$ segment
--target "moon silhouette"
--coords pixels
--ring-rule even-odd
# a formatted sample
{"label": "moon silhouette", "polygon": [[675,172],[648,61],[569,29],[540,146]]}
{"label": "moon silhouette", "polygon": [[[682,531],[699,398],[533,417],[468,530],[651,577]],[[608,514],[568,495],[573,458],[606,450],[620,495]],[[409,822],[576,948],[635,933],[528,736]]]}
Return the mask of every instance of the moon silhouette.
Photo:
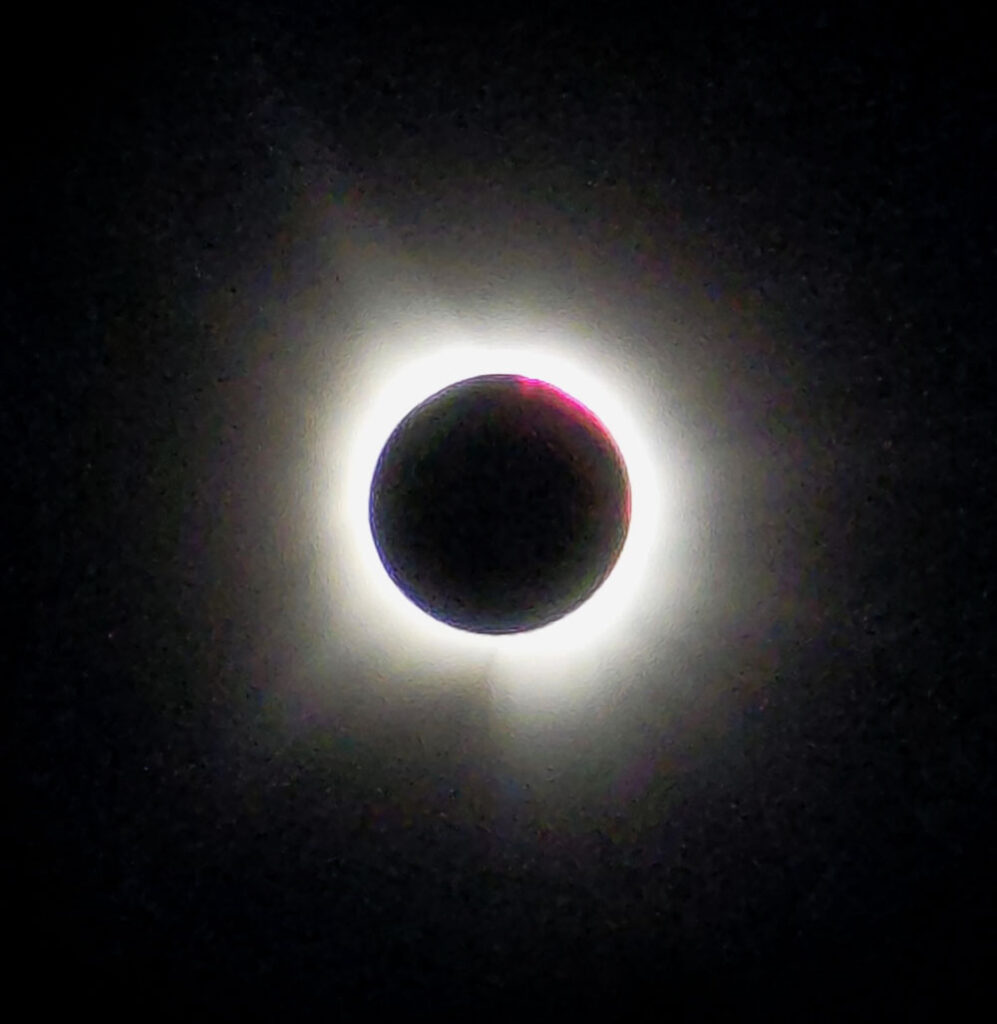
{"label": "moon silhouette", "polygon": [[487,634],[516,633],[536,629],[563,617],[587,601],[611,572],[626,541],[630,518],[630,484],[622,455],[604,426],[590,410],[548,382],[512,375],[486,375],[463,380],[439,391],[413,409],[394,430],[378,458],[370,493],[369,520],[383,568],[407,598],[431,616],[458,629]]}

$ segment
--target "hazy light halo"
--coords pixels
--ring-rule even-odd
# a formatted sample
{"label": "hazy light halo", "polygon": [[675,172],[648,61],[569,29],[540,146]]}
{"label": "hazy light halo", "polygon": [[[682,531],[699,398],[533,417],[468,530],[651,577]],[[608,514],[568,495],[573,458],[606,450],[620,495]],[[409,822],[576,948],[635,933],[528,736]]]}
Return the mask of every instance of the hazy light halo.
{"label": "hazy light halo", "polygon": [[[351,646],[368,654],[401,650],[420,665],[438,658],[442,664],[490,665],[496,678],[548,689],[596,666],[611,651],[639,646],[646,640],[638,623],[647,620],[646,609],[668,603],[659,596],[669,587],[662,570],[675,571],[674,559],[663,558],[665,542],[672,532],[677,479],[669,473],[669,452],[662,450],[662,417],[639,371],[614,358],[611,344],[595,345],[580,332],[518,329],[487,331],[457,328],[444,323],[406,332],[395,327],[356,346],[357,360],[351,371],[349,395],[334,411],[328,434],[332,457],[326,497],[328,523],[334,544],[331,587],[338,606],[347,601]],[[472,633],[436,620],[413,604],[391,580],[380,560],[369,525],[369,493],[381,449],[401,420],[416,406],[453,383],[485,374],[507,374],[546,382],[588,408],[605,425],[623,456],[630,482],[631,514],[629,531],[618,561],[604,582],[585,603],[567,615],[534,631],[496,635]]]}

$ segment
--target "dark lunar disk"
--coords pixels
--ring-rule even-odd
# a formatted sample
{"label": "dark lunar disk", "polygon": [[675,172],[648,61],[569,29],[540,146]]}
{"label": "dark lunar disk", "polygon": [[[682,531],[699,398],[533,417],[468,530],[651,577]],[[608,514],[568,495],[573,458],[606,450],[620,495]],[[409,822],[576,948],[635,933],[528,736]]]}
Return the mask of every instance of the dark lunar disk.
{"label": "dark lunar disk", "polygon": [[582,604],[602,583],[620,555],[629,524],[630,496],[626,467],[613,440],[591,412],[548,383],[515,376],[491,374],[459,382],[430,397],[405,417],[386,443],[375,470],[370,497],[370,525],[383,565],[402,593],[431,616],[458,628],[481,633],[511,633],[533,629],[562,617]]}

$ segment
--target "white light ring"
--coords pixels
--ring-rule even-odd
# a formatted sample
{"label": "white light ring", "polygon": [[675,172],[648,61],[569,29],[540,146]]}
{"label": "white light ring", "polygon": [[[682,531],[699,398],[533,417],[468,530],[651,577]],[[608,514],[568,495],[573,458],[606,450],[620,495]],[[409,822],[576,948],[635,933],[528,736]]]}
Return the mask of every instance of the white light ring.
{"label": "white light ring", "polygon": [[[349,376],[349,386],[335,401],[326,430],[331,461],[323,499],[330,565],[330,598],[336,605],[336,628],[346,629],[366,658],[379,653],[391,662],[408,661],[423,667],[437,659],[441,666],[488,666],[496,681],[548,690],[583,674],[592,675],[617,652],[654,641],[645,632],[667,602],[662,602],[681,563],[676,500],[683,488],[679,458],[670,463],[662,412],[648,392],[646,376],[610,357],[612,351],[571,333],[521,327],[476,331],[425,317],[402,330],[396,324],[355,342],[356,359],[341,367]],[[453,383],[484,374],[515,374],[546,381],[584,404],[608,429],[625,460],[631,488],[631,522],[624,547],[609,576],[585,603],[564,617],[538,629],[515,634],[487,635],[460,630],[432,618],[408,600],[392,581],[381,563],[369,526],[369,492],[378,456],[400,420],[425,399]]]}

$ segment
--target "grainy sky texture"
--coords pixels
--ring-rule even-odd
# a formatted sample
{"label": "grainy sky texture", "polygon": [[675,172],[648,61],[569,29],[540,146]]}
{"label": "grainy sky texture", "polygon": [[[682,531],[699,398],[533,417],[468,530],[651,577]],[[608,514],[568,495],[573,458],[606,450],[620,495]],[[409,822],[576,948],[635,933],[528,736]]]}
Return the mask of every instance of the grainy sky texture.
{"label": "grainy sky texture", "polygon": [[[8,161],[17,178],[5,214],[3,421],[15,514],[8,578],[28,625],[14,632],[5,750],[16,796],[5,843],[25,914],[15,920],[18,972],[45,970],[44,1002],[62,991],[130,1018],[160,993],[191,1013],[318,1017],[341,1009],[646,1007],[661,1015],[767,1007],[952,1007],[953,994],[981,983],[994,951],[993,615],[994,83],[985,32],[949,7],[930,20],[758,5],[678,5],[639,15],[551,4],[545,14],[435,20],[402,6],[258,2],[151,17],[89,12],[22,26],[33,69],[8,86]],[[633,581],[583,630],[509,653],[393,617],[360,514],[379,445],[416,401],[471,372],[540,373],[560,388],[585,379],[622,423],[621,449],[634,459]]]}

